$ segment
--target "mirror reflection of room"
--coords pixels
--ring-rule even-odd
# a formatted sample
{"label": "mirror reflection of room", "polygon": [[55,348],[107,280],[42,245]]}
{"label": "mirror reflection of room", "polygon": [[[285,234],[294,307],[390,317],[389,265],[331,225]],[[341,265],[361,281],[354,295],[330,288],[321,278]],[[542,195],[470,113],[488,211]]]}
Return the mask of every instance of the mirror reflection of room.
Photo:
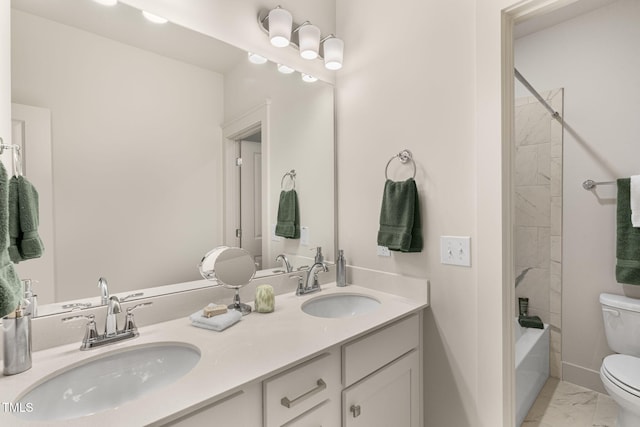
{"label": "mirror reflection of room", "polygon": [[[64,8],[57,2],[37,0],[12,0],[12,98],[15,119],[30,129],[51,130],[39,139],[24,140],[25,172],[40,192],[41,236],[49,249],[40,260],[18,267],[20,277],[35,279],[41,304],[95,297],[97,276],[108,277],[112,293],[201,280],[195,265],[203,253],[216,245],[247,246],[259,268],[269,275],[280,266],[276,255],[285,253],[295,266],[307,265],[315,246],[323,246],[330,262],[334,255],[333,193],[333,87],[321,81],[311,84],[248,61],[246,52],[175,24],[149,25],[136,9],[123,5],[107,12],[86,1],[66,0]],[[271,121],[258,129],[257,155],[237,152],[245,170],[255,174],[254,191],[245,195],[228,180],[226,160],[237,141],[226,141],[222,128],[258,106],[269,104]],[[282,172],[295,168],[301,180],[297,189],[301,202],[301,224],[309,230],[307,241],[280,238],[271,230],[276,225]],[[250,197],[258,210],[238,212],[237,226],[230,227],[224,216],[231,210],[224,192],[238,193],[235,202],[240,206],[243,197]]]}

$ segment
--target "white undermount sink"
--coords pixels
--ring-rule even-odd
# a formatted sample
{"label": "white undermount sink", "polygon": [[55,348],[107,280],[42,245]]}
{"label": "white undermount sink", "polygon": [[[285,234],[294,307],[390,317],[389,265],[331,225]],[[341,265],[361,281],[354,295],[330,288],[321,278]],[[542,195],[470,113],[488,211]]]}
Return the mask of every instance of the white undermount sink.
{"label": "white undermount sink", "polygon": [[132,347],[121,351],[111,352],[89,360],[61,372],[30,389],[19,398],[15,403],[31,404],[32,412],[15,413],[18,417],[33,420],[58,420],[71,419],[114,408],[128,401],[134,400],[151,391],[172,383],[190,371],[199,362],[200,354],[198,348],[179,343],[159,343]]}
{"label": "white undermount sink", "polygon": [[346,293],[340,293],[316,297],[304,303],[301,308],[303,312],[316,317],[331,318],[341,318],[358,316],[374,310],[380,306],[380,301],[376,300],[375,298],[360,294]]}

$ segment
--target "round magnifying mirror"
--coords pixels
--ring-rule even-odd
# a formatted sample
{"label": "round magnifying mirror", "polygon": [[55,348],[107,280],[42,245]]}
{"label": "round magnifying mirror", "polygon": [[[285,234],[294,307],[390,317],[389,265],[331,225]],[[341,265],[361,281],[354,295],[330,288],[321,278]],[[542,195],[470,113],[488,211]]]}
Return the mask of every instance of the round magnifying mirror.
{"label": "round magnifying mirror", "polygon": [[250,306],[240,302],[239,289],[249,283],[254,276],[256,269],[254,261],[250,253],[243,249],[235,247],[220,246],[207,253],[202,259],[199,265],[199,269],[200,273],[205,279],[219,282],[223,286],[236,290],[233,303],[227,308],[238,310],[244,315],[249,314],[251,310]]}

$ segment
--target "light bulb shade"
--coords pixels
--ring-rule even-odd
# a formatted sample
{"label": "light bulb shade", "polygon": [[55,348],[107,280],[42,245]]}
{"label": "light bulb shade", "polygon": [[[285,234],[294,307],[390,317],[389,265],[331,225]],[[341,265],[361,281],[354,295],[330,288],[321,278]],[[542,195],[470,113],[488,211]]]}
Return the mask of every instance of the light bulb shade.
{"label": "light bulb shade", "polygon": [[316,59],[318,55],[321,31],[316,25],[307,24],[302,26],[298,30],[300,56],[305,59]]}
{"label": "light bulb shade", "polygon": [[168,22],[168,19],[165,18],[151,13],[146,11],[147,10],[142,10],[142,13],[145,18],[151,22],[158,24],[163,24]]}
{"label": "light bulb shade", "polygon": [[118,0],[93,0],[96,2],[103,5],[108,6],[113,6],[117,4],[118,2]]}
{"label": "light bulb shade", "polygon": [[277,47],[285,47],[289,45],[291,36],[292,24],[293,19],[291,13],[284,9],[280,8],[277,8],[270,11],[268,16],[269,26],[269,36],[271,44]]}
{"label": "light bulb shade", "polygon": [[330,70],[338,70],[342,67],[343,61],[344,43],[341,39],[333,37],[328,39],[324,41],[323,45],[324,51],[324,57],[325,67]]}

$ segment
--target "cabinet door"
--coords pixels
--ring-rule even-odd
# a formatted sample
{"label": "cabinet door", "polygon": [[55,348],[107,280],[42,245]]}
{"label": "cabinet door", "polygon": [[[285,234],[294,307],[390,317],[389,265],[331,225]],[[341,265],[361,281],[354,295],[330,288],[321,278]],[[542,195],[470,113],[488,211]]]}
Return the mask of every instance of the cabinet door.
{"label": "cabinet door", "polygon": [[417,350],[413,350],[404,356],[343,391],[342,396],[343,427],[419,427],[420,410],[419,381],[419,363]]}
{"label": "cabinet door", "polygon": [[246,388],[230,396],[191,413],[185,415],[173,421],[163,425],[163,427],[192,427],[211,426],[258,427],[262,426],[262,412],[261,385],[257,383]]}

